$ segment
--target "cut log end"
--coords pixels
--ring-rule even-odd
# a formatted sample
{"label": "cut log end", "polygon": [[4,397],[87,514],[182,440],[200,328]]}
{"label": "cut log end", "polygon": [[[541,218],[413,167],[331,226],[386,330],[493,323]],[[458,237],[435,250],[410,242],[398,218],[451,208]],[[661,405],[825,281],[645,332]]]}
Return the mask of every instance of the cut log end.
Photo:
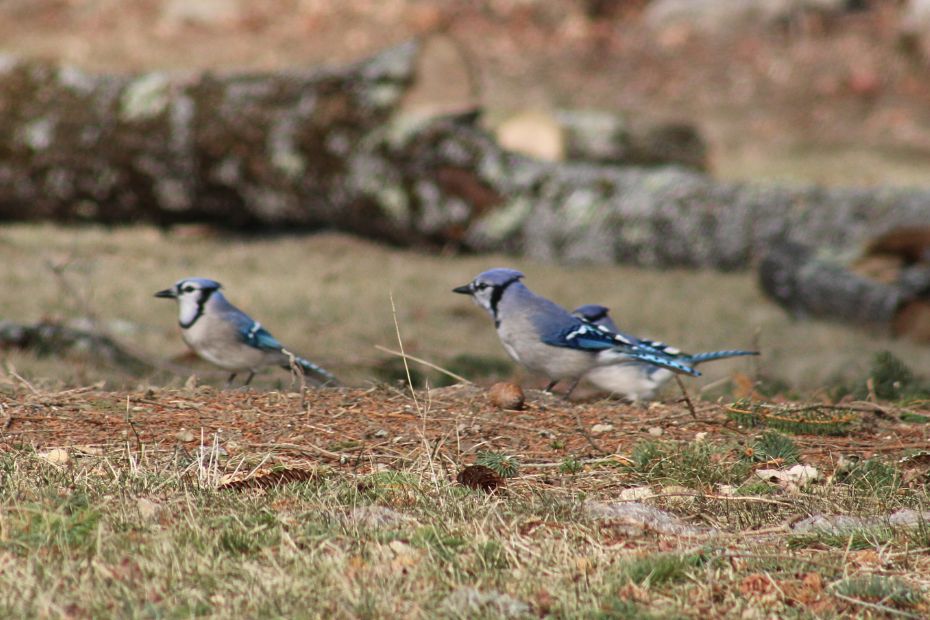
{"label": "cut log end", "polygon": [[904,337],[923,343],[930,343],[930,301],[924,300],[917,300],[902,305],[892,321],[892,331],[895,336]]}

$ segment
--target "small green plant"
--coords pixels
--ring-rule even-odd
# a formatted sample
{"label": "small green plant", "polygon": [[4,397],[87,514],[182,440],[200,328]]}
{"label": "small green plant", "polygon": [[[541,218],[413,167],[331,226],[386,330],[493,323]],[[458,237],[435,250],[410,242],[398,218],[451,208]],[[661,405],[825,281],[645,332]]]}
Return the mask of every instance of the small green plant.
{"label": "small green plant", "polygon": [[501,543],[495,540],[490,540],[477,546],[478,556],[483,567],[488,569],[497,570],[507,569],[509,566],[506,549]]}
{"label": "small green plant", "polygon": [[899,414],[899,419],[903,422],[913,423],[918,424],[925,424],[930,423],[930,416],[923,415],[911,412],[903,412]]}
{"label": "small green plant", "polygon": [[625,581],[653,586],[683,580],[693,569],[703,566],[709,558],[701,553],[682,554],[663,553],[643,556],[629,561],[621,567],[621,575]]}
{"label": "small green plant", "polygon": [[642,608],[632,601],[620,598],[616,596],[612,596],[603,602],[601,609],[590,617],[594,620],[650,620],[666,616],[657,616]]}
{"label": "small green plant", "polygon": [[447,562],[453,560],[458,553],[467,543],[464,538],[456,534],[448,532],[440,525],[429,525],[418,528],[410,541],[413,546],[428,550],[442,560]]}
{"label": "small green plant", "polygon": [[502,477],[507,478],[515,477],[518,473],[518,462],[514,457],[500,453],[491,451],[482,451],[477,454],[476,460],[476,464],[485,466],[491,469]]}
{"label": "small green plant", "polygon": [[851,463],[837,470],[835,480],[853,487],[864,493],[881,497],[886,497],[896,492],[901,487],[901,474],[894,466],[876,458]]}
{"label": "small green plant", "polygon": [[651,483],[668,484],[676,484],[701,490],[719,484],[735,484],[745,479],[750,471],[751,465],[728,449],[716,447],[704,442],[693,442],[686,444],[647,441],[634,446],[631,456],[633,470],[642,475]]}
{"label": "small green plant", "polygon": [[[883,351],[875,354],[868,375],[874,395],[880,399],[892,401],[905,399],[924,398],[930,396],[930,384],[918,378],[904,362],[888,351]],[[854,393],[857,398],[864,399],[870,396],[869,389],[869,381],[861,381]]]}
{"label": "small green plant", "polygon": [[838,593],[854,599],[907,608],[919,605],[925,601],[925,596],[921,591],[900,579],[878,575],[865,576],[848,578],[838,583],[834,588]]}
{"label": "small green plant", "polygon": [[843,532],[822,531],[788,537],[787,543],[788,549],[797,549],[826,546],[832,548],[857,550],[874,548],[886,544],[894,538],[894,533],[891,529],[883,527],[860,529]]}
{"label": "small green plant", "polygon": [[793,407],[780,404],[757,402],[750,399],[742,399],[727,406],[727,416],[747,427],[766,427],[794,434],[841,435],[848,433],[853,422],[859,419],[858,412],[833,409],[815,406]]}
{"label": "small green plant", "polygon": [[665,458],[665,452],[658,442],[650,441],[646,441],[635,444],[631,454],[632,466],[635,471],[645,474],[650,472],[654,467],[658,466],[661,460]]}
{"label": "small green plant", "polygon": [[785,464],[794,464],[798,462],[800,454],[798,448],[790,437],[773,430],[767,430],[752,445],[751,452],[746,455],[752,460],[758,462],[779,461]]}
{"label": "small green plant", "polygon": [[758,482],[749,482],[740,486],[736,491],[736,496],[750,496],[771,495],[776,493],[778,488],[764,481],[760,481]]}
{"label": "small green plant", "polygon": [[583,463],[577,459],[571,456],[563,458],[559,468],[561,473],[574,475],[583,471],[584,467]]}

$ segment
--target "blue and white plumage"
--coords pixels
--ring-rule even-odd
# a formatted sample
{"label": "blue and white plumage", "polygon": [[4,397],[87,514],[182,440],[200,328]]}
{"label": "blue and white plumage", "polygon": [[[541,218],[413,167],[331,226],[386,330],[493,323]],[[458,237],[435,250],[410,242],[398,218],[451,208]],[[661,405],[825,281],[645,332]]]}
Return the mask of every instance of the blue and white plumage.
{"label": "blue and white plumage", "polygon": [[470,295],[476,303],[487,311],[494,321],[498,335],[505,349],[512,358],[530,370],[548,377],[552,381],[550,387],[560,380],[576,381],[593,368],[633,362],[644,362],[676,372],[696,376],[700,374],[688,364],[653,347],[644,345],[621,334],[616,334],[573,316],[565,309],[551,301],[532,292],[520,281],[525,275],[513,269],[497,268],[481,273],[471,283],[452,289],[457,293]]}
{"label": "blue and white plumage", "polygon": [[[633,363],[621,365],[593,368],[583,378],[601,389],[621,396],[633,402],[653,399],[660,388],[672,378],[673,373],[667,369],[650,364]],[[727,350],[694,354],[687,354],[663,343],[646,339],[640,339],[619,330],[609,315],[609,308],[595,304],[587,304],[574,309],[573,315],[608,332],[619,334],[643,347],[653,348],[679,361],[692,367],[704,362],[740,356],[759,355],[757,351],[735,350]]]}
{"label": "blue and white plumage", "polygon": [[[230,372],[229,384],[239,372],[249,372],[245,385],[250,382],[256,370],[269,365],[275,365],[290,369],[290,357],[282,345],[259,323],[230,303],[220,291],[221,283],[205,278],[188,278],[178,281],[173,287],[157,292],[156,297],[177,299],[179,311],[179,323],[183,340],[202,358]],[[323,368],[301,357],[295,356],[295,361],[307,378],[317,385],[338,383],[335,377]]]}

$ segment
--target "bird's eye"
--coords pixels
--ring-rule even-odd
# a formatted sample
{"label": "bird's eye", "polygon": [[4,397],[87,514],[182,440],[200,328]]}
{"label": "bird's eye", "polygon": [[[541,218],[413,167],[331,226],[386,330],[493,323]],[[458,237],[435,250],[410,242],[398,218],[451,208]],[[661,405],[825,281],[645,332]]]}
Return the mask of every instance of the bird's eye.
{"label": "bird's eye", "polygon": [[476,283],[475,288],[478,290],[483,290],[487,288],[488,288],[488,284],[487,284],[483,282],[479,283]]}
{"label": "bird's eye", "polygon": [[195,290],[193,286],[187,285],[182,288],[182,292],[189,293],[194,291]]}

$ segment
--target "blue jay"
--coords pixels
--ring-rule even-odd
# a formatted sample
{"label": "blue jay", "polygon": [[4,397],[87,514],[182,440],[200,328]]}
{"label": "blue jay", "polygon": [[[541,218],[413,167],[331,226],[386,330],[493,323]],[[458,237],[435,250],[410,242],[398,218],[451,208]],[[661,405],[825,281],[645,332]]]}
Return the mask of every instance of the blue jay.
{"label": "blue jay", "polygon": [[[673,373],[667,369],[650,364],[638,363],[593,368],[583,378],[604,391],[619,395],[633,402],[653,399],[658,390],[673,377]],[[601,305],[587,304],[574,309],[573,315],[587,322],[641,345],[659,350],[676,360],[693,367],[700,363],[737,356],[758,355],[757,351],[727,350],[696,354],[687,354],[660,342],[637,338],[619,330],[609,315],[609,309]]]}
{"label": "blue jay", "polygon": [[[200,357],[226,370],[231,371],[227,384],[231,384],[238,373],[249,371],[244,385],[248,385],[259,368],[270,365],[278,365],[286,369],[290,369],[290,359],[283,347],[262,325],[231,304],[220,291],[221,284],[213,280],[202,278],[187,278],[179,281],[172,287],[155,293],[155,297],[176,299],[179,307],[179,324],[182,330],[182,338]],[[323,368],[301,357],[294,357],[297,363],[311,382],[318,386],[330,383],[338,383],[335,377]]]}
{"label": "blue jay", "polygon": [[645,362],[675,372],[696,376],[701,375],[685,361],[680,361],[658,349],[598,327],[574,316],[557,304],[532,292],[520,281],[525,275],[516,270],[499,268],[480,273],[471,283],[452,289],[456,293],[470,295],[476,304],[485,309],[493,319],[501,342],[507,352],[513,359],[527,368],[550,379],[549,390],[561,380],[577,381],[593,368],[631,362]]}

